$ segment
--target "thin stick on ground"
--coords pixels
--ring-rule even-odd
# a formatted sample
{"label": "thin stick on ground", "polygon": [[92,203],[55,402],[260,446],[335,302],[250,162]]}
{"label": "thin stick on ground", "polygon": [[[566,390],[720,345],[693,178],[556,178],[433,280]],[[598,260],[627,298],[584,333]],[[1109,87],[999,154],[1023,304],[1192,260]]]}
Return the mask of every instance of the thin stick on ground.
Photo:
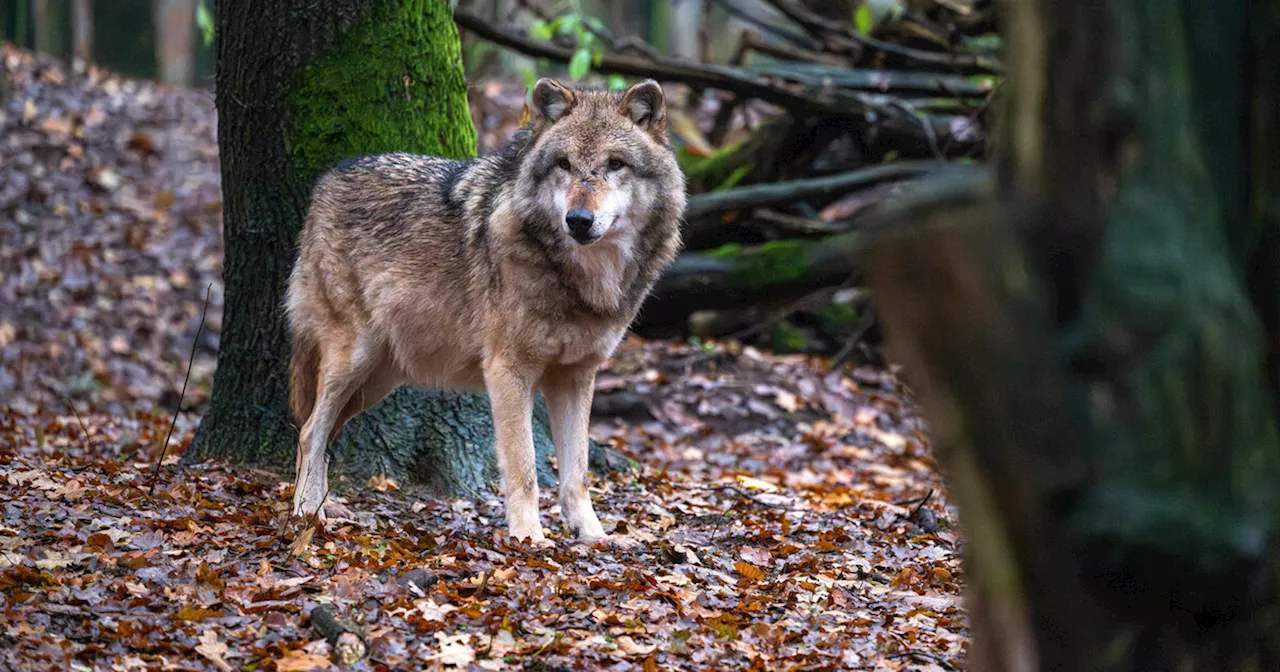
{"label": "thin stick on ground", "polygon": [[149,491],[149,496],[154,498],[154,491],[168,446],[177,421],[178,415],[181,409],[194,361],[195,352],[207,315],[212,287],[210,282],[206,292],[206,296],[200,322],[196,332],[189,358],[188,366],[180,394],[172,415],[172,422],[162,446],[151,481]]}
{"label": "thin stick on ground", "polygon": [[90,433],[70,398],[63,395],[63,401],[72,411],[76,418],[85,436],[86,443],[90,437]]}

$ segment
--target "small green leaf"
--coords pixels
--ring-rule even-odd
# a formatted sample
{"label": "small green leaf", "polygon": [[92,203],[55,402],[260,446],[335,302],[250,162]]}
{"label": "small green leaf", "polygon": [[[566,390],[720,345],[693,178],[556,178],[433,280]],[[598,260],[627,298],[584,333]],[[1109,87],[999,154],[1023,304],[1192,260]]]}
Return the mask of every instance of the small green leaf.
{"label": "small green leaf", "polygon": [[892,150],[883,155],[882,163],[888,163],[893,161],[899,158],[900,154],[897,150]]}
{"label": "small green leaf", "polygon": [[603,51],[599,49],[592,50],[593,55],[592,62],[593,66],[598,68],[601,64],[603,56]]}
{"label": "small green leaf", "polygon": [[594,32],[605,33],[606,30],[602,22],[597,18],[593,16],[585,16],[583,19],[584,24]]}
{"label": "small green leaf", "polygon": [[531,39],[540,40],[548,40],[552,35],[552,25],[541,19],[535,19],[531,24],[529,30],[529,35]]}
{"label": "small green leaf", "polygon": [[855,10],[854,21],[858,33],[862,35],[868,35],[871,31],[874,25],[874,18],[869,4],[864,3]]}
{"label": "small green leaf", "polygon": [[560,35],[571,35],[575,34],[579,31],[581,24],[581,20],[579,16],[575,14],[569,14],[559,17],[555,20],[556,28],[556,33]]}
{"label": "small green leaf", "polygon": [[211,45],[215,37],[215,25],[213,17],[208,7],[206,0],[202,0],[196,8],[196,18],[197,26],[201,30],[205,45]]}
{"label": "small green leaf", "polygon": [[532,89],[536,83],[538,78],[537,73],[531,68],[525,68],[522,72],[522,76],[527,89]]}
{"label": "small green leaf", "polygon": [[575,52],[569,64],[569,76],[574,81],[579,81],[586,75],[589,70],[592,59],[592,55],[590,51],[584,48],[579,48]]}
{"label": "small green leaf", "polygon": [[610,90],[618,91],[625,90],[628,86],[627,81],[622,76],[614,74],[616,75],[610,75],[607,79],[607,85]]}
{"label": "small green leaf", "polygon": [[995,33],[990,33],[974,37],[962,37],[963,45],[967,50],[975,52],[997,52],[1003,49],[1003,41],[1000,35]]}

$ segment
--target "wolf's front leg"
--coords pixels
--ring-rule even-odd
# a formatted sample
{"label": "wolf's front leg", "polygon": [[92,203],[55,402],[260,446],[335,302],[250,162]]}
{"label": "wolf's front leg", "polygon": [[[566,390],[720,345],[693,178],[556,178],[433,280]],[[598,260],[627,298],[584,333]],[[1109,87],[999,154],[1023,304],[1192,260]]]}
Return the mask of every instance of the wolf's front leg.
{"label": "wolf's front leg", "polygon": [[551,417],[551,428],[557,452],[559,479],[559,502],[566,526],[575,532],[580,541],[591,543],[607,539],[621,545],[630,545],[627,539],[606,536],[594,510],[586,486],[586,478],[588,467],[589,417],[593,394],[595,367],[575,367],[551,371],[545,380],[543,390]]}
{"label": "wolf's front leg", "polygon": [[532,544],[543,545],[547,543],[543,534],[538,507],[538,489],[532,429],[533,394],[531,376],[527,371],[500,361],[487,364],[484,374],[486,387],[491,401],[499,466],[505,490],[505,509],[509,536],[518,539],[529,539]]}

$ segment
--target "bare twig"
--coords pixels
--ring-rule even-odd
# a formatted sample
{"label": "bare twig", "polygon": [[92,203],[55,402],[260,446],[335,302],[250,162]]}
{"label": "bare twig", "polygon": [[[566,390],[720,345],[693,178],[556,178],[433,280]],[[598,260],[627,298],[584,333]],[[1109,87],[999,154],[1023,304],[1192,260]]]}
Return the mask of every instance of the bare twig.
{"label": "bare twig", "polygon": [[910,519],[915,518],[923,507],[929,502],[935,491],[932,487],[928,492],[914,508],[907,518]]}
{"label": "bare twig", "polygon": [[849,67],[848,59],[832,54],[798,47],[765,42],[756,31],[744,31],[743,39],[747,48],[772,57],[795,61],[828,65],[836,67]]}
{"label": "bare twig", "polygon": [[206,297],[200,323],[194,338],[189,360],[188,366],[181,391],[173,413],[172,422],[167,434],[150,483],[149,496],[154,498],[154,490],[160,473],[164,458],[182,406],[194,361],[194,357],[201,333],[207,316],[207,312],[211,295],[212,283],[210,283],[206,292]]}
{"label": "bare twig", "polygon": [[685,216],[689,221],[708,215],[742,209],[770,206],[822,196],[834,196],[862,187],[870,186],[884,182],[921,176],[939,165],[934,161],[896,161],[829,176],[796,180],[772,184],[753,185],[724,191],[695,195],[688,200]]}
{"label": "bare twig", "polygon": [[69,397],[62,395],[64,402],[73,412],[85,436],[86,443],[90,439],[90,434],[78,411]]}
{"label": "bare twig", "polygon": [[779,26],[777,21],[757,17],[729,0],[715,0],[716,4],[723,8],[729,15],[743,22],[774,35],[796,46],[807,49],[814,49],[821,48],[821,43],[807,36],[791,32]]}
{"label": "bare twig", "polygon": [[875,323],[874,313],[868,309],[863,309],[859,314],[857,323],[844,344],[831,360],[830,370],[835,370],[847,361],[853,354],[859,343]]}

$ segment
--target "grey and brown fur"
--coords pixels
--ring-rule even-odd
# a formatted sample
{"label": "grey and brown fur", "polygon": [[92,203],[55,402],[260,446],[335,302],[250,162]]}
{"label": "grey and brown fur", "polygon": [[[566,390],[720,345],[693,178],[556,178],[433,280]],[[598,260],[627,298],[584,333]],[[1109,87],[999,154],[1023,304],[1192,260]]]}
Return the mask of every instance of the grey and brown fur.
{"label": "grey and brown fur", "polygon": [[538,508],[531,412],[536,390],[545,393],[560,472],[559,500],[566,525],[582,540],[593,541],[605,536],[586,491],[588,423],[596,371],[614,351],[660,272],[680,248],[679,225],[685,206],[685,184],[666,134],[664,96],[656,82],[640,82],[623,93],[569,89],[545,78],[533,88],[532,122],[498,153],[466,162],[394,152],[345,161],[324,175],[314,189],[285,303],[292,342],[291,406],[301,426],[293,513],[332,515],[342,508],[327,500],[327,445],[345,422],[402,384],[488,392],[491,399],[509,535],[545,544]]}

